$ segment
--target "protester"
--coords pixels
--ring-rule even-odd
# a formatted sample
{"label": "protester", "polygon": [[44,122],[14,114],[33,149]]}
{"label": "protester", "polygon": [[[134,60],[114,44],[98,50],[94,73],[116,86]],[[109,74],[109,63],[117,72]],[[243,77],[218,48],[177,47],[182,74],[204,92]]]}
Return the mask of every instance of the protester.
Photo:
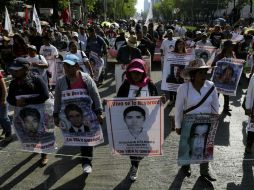
{"label": "protester", "polygon": [[196,46],[212,46],[212,42],[211,44],[210,40],[206,39],[208,38],[207,32],[206,34],[205,32],[201,34],[201,40],[200,40],[196,42]]}
{"label": "protester", "polygon": [[[222,49],[221,53],[216,56],[212,64],[212,66],[215,66],[217,61],[218,61],[225,57],[226,58],[236,58],[235,55],[235,53],[233,51],[233,44],[231,40],[226,40],[223,45],[223,49]],[[224,97],[224,102],[223,113],[224,113],[229,116],[231,116],[230,110],[231,111],[232,111],[229,106],[229,96],[227,95],[223,95]]]}
{"label": "protester", "polygon": [[78,61],[80,69],[84,72],[90,74],[91,77],[93,77],[93,71],[91,65],[87,56],[83,51],[79,50],[78,49],[78,43],[75,41],[71,41],[69,44],[69,49],[70,51],[65,54],[68,55],[72,54],[78,57],[79,58]]}
{"label": "protester", "polygon": [[44,36],[43,39],[44,46],[43,44],[40,49],[39,54],[44,56],[48,63],[48,66],[49,64],[47,75],[48,73],[49,87],[52,91],[55,87],[56,81],[56,59],[58,56],[58,52],[57,48],[50,43],[50,38],[48,36]]}
{"label": "protester", "polygon": [[245,105],[246,111],[245,109],[245,114],[249,116],[249,118],[247,128],[247,137],[245,151],[246,154],[250,154],[252,151],[252,147],[254,140],[254,105],[254,76],[252,76],[248,86],[246,97]]}
{"label": "protester", "polygon": [[125,33],[123,29],[119,29],[118,33],[119,35],[118,37],[117,35],[115,42],[115,46],[114,46],[116,50],[119,50],[120,48],[121,47],[125,45],[126,45],[127,41],[126,43]]}
{"label": "protester", "polygon": [[1,136],[4,135],[4,141],[7,142],[7,143],[12,141],[12,135],[11,124],[10,119],[8,115],[8,107],[6,101],[7,94],[7,90],[6,85],[2,74],[0,71],[0,123],[2,127],[3,130]]}
{"label": "protester", "polygon": [[[16,58],[9,68],[13,78],[9,86],[7,100],[10,105],[17,107],[23,107],[29,105],[46,103],[44,102],[49,98],[49,94],[48,89],[45,83],[42,79],[42,78],[37,75],[35,75],[31,72],[29,70],[30,64],[26,58],[25,58],[19,57],[21,58]],[[40,162],[42,166],[46,165],[48,162],[47,154],[42,153],[44,154],[41,154],[41,160]],[[33,97],[25,98],[25,97],[18,99],[17,100],[17,96],[21,96],[22,95],[33,95]]]}
{"label": "protester", "polygon": [[[140,59],[133,59],[128,66],[126,70],[126,78],[119,89],[117,93],[117,97],[127,97],[131,98],[136,97],[140,97],[157,96],[158,94],[156,86],[153,83],[147,75],[147,74],[144,67],[144,61]],[[143,157],[131,156],[130,157],[131,163],[131,167],[129,171],[129,178],[133,181],[137,180],[138,174],[139,164]]]}
{"label": "protester", "polygon": [[13,37],[13,53],[15,57],[15,58],[20,57],[26,57],[28,53],[27,47],[28,49],[26,42],[25,44],[25,40],[18,34],[15,34]]}
{"label": "protester", "polygon": [[[55,92],[54,109],[54,120],[56,125],[59,126],[60,121],[59,116],[61,109],[62,104],[61,97],[63,91],[77,89],[83,89],[87,90],[87,95],[93,100],[94,106],[93,111],[97,114],[97,118],[101,125],[103,121],[102,116],[102,106],[100,96],[97,89],[96,85],[92,79],[87,73],[82,73],[84,72],[80,71],[79,65],[77,60],[79,59],[78,57],[72,54],[69,55],[66,55],[66,56],[63,61],[64,67],[65,75],[59,78],[57,81]],[[91,173],[92,171],[92,167],[93,147],[91,146],[81,146],[80,149],[81,150],[82,162],[83,172],[87,174]]]}
{"label": "protester", "polygon": [[122,77],[122,75],[126,67],[126,65],[130,63],[133,59],[137,58],[141,59],[141,51],[136,47],[137,45],[137,37],[132,35],[128,38],[127,45],[120,47],[116,59],[117,59],[117,63],[115,66],[115,70],[116,86],[116,90],[117,92],[123,80]]}
{"label": "protester", "polygon": [[211,34],[210,37],[211,42],[213,46],[217,47],[215,48],[220,48],[221,42],[224,37],[222,31],[221,33],[221,29],[220,25],[215,25],[214,30]]}
{"label": "protester", "polygon": [[37,50],[36,46],[32,45],[29,45],[28,48],[28,55],[27,60],[31,63],[30,70],[35,73],[33,74],[38,74],[44,80],[45,84],[49,85],[48,84],[47,72],[48,64],[44,56],[40,55],[37,54]]}
{"label": "protester", "polygon": [[[213,82],[206,80],[207,72],[210,67],[206,65],[202,59],[197,59],[190,62],[188,66],[184,70],[183,77],[191,80],[184,83],[178,88],[177,93],[175,108],[175,121],[176,133],[181,136],[181,124],[183,120],[184,114],[185,111],[198,104],[214,85]],[[185,114],[206,114],[204,113],[213,114],[218,114],[219,109],[219,105],[218,96],[216,89],[214,88],[212,92],[204,102],[200,105],[194,109]],[[216,181],[209,171],[209,162],[200,164],[200,173],[202,177],[210,181]],[[182,165],[182,169],[185,175],[189,177],[191,174],[191,170],[190,165]]]}
{"label": "protester", "polygon": [[168,29],[166,33],[166,36],[164,36],[168,38],[166,40],[165,38],[162,42],[160,49],[161,54],[161,58],[163,58],[163,64],[166,61],[167,57],[168,54],[174,50],[175,46],[176,40],[173,39],[173,33],[174,33],[172,29]]}

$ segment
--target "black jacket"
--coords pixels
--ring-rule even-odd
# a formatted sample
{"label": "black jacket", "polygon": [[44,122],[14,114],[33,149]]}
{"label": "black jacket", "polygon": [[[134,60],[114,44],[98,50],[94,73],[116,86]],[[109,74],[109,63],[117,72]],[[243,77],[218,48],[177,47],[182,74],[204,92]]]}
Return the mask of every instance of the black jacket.
{"label": "black jacket", "polygon": [[[125,80],[119,89],[117,95],[117,97],[128,97],[129,94],[130,84],[127,80]],[[148,88],[150,96],[158,96],[158,92],[156,87],[154,83],[151,81],[149,81],[148,86]]]}
{"label": "black jacket", "polygon": [[9,86],[9,89],[7,99],[8,103],[12,105],[12,106],[16,106],[16,96],[23,95],[29,95],[38,94],[38,96],[34,97],[27,98],[26,100],[26,104],[40,104],[45,102],[49,97],[49,92],[47,87],[45,83],[42,78],[33,74],[29,72],[26,77],[26,78],[22,80],[18,80],[16,79],[12,80]]}

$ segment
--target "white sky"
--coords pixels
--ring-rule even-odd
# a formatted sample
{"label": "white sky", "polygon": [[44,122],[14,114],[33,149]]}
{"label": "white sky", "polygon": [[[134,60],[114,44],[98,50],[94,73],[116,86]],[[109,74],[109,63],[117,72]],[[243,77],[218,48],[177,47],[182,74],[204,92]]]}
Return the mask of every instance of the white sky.
{"label": "white sky", "polygon": [[138,11],[140,14],[141,10],[144,10],[144,0],[137,0],[137,3],[135,7],[137,9],[137,13]]}

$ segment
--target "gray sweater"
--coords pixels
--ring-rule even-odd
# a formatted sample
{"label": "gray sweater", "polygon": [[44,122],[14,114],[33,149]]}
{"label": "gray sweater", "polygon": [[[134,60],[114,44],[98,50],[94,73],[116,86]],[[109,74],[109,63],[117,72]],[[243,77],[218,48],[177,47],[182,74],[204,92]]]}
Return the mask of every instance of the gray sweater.
{"label": "gray sweater", "polygon": [[[100,96],[96,85],[92,78],[86,73],[81,72],[82,78],[86,85],[88,94],[90,96],[94,103],[94,110],[96,114],[102,113],[103,108],[102,107]],[[59,114],[61,109],[61,95],[62,91],[68,90],[68,85],[66,80],[66,76],[64,75],[57,80],[55,91],[54,110],[54,115]]]}

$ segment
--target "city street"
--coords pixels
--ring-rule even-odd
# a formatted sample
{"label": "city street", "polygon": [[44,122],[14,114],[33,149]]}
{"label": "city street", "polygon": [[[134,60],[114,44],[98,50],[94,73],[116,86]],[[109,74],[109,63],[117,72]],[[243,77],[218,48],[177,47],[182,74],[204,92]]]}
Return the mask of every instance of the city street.
{"label": "city street", "polygon": [[[5,190],[11,189],[16,190],[36,189],[41,190],[47,189],[72,190],[78,190],[82,189],[93,190],[150,190],[205,189],[213,189],[244,190],[253,189],[254,185],[254,174],[253,170],[254,164],[254,155],[244,156],[244,146],[246,135],[245,130],[247,117],[244,114],[241,104],[248,84],[246,78],[240,81],[237,97],[230,97],[230,104],[233,111],[231,117],[222,114],[215,141],[215,150],[214,161],[210,163],[212,169],[212,173],[216,176],[217,181],[212,183],[199,177],[199,165],[192,165],[192,175],[188,178],[183,176],[182,172],[177,164],[177,160],[179,137],[175,132],[170,132],[169,127],[168,115],[172,108],[168,107],[165,110],[164,137],[165,141],[163,146],[164,150],[164,155],[160,157],[148,157],[143,159],[140,164],[138,180],[132,184],[127,177],[130,165],[129,157],[115,157],[110,154],[106,126],[104,121],[103,129],[105,142],[95,148],[93,162],[93,171],[89,176],[85,176],[82,172],[79,155],[79,149],[74,147],[63,147],[60,130],[56,128],[56,134],[58,149],[54,154],[49,155],[49,161],[47,166],[41,168],[39,164],[40,154],[19,151],[19,145],[17,138],[7,146],[0,148],[0,159],[2,160],[0,170],[0,189]],[[111,65],[107,78],[99,89],[102,98],[115,96],[115,82],[113,73],[114,69]],[[153,67],[152,78],[160,90],[161,71],[158,65]],[[220,104],[223,105],[223,96],[220,94]]]}

